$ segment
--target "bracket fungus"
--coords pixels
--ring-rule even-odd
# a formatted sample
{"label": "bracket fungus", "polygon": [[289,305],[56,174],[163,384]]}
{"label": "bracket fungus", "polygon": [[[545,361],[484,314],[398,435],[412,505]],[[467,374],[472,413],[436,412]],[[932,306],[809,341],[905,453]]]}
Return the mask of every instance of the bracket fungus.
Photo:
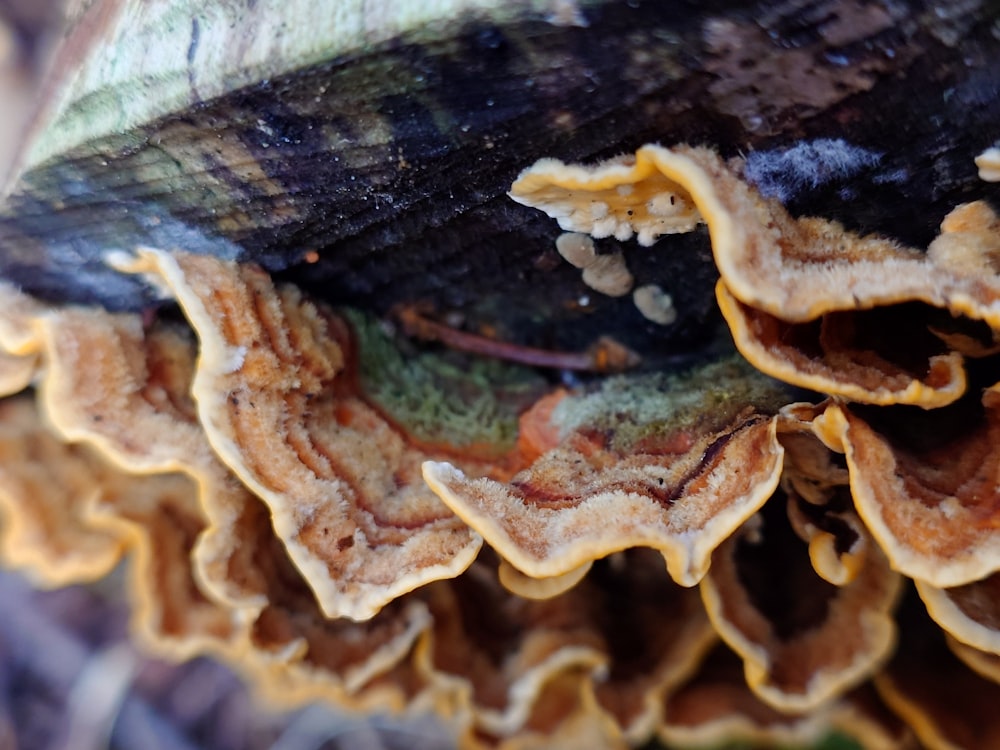
{"label": "bracket fungus", "polygon": [[912,738],[905,724],[884,707],[870,686],[855,689],[811,713],[798,714],[779,711],[761,700],[748,688],[737,658],[720,646],[710,653],[697,673],[666,700],[659,737],[672,747],[716,747],[723,743],[741,743],[756,747],[809,747],[821,744],[832,728],[848,734],[867,750],[885,750],[908,747]]}
{"label": "bracket fungus", "polygon": [[872,546],[872,541],[863,524],[852,507],[850,496],[846,486],[830,494],[823,503],[809,502],[793,492],[789,492],[788,515],[796,534],[808,544],[809,557],[814,570],[825,581],[838,586],[843,586],[853,581],[861,570]]}
{"label": "bracket fungus", "polygon": [[660,166],[664,151],[656,147],[644,147],[632,157],[610,161],[592,168],[566,164],[556,159],[542,159],[521,173],[511,187],[509,195],[514,201],[536,208],[545,207],[546,212],[557,220],[564,231],[588,234],[598,239],[613,236],[620,241],[636,237],[640,245],[650,246],[663,234],[689,232],[701,221],[698,211],[689,194]]}
{"label": "bracket fungus", "polygon": [[1000,570],[1000,537],[992,520],[997,512],[998,470],[995,408],[976,409],[978,400],[971,396],[950,409],[927,413],[871,414],[878,419],[876,428],[846,407],[832,406],[823,417],[839,433],[849,470],[852,493],[858,512],[897,570],[936,587],[960,586]]}
{"label": "bracket fungus", "polygon": [[[343,23],[365,39],[307,48],[271,72],[253,41],[277,24],[259,23],[246,41],[247,67],[228,71],[245,89],[212,80],[203,91],[207,30],[218,19],[192,15],[182,94],[172,89],[164,110],[109,126],[113,112],[84,123],[82,102],[104,100],[99,77],[115,66],[99,54],[78,78],[77,98],[53,103],[66,140],[34,144],[0,212],[0,559],[45,586],[94,581],[126,559],[134,629],[148,648],[175,660],[205,654],[233,664],[266,702],[290,709],[317,700],[351,711],[435,712],[465,748],[671,747],[733,742],[814,744],[833,731],[851,736],[866,748],[987,747],[1000,741],[992,705],[1000,695],[1000,219],[990,205],[998,149],[977,141],[958,179],[958,160],[912,168],[887,148],[898,136],[858,145],[798,118],[801,134],[780,124],[845,101],[831,122],[847,130],[861,117],[855,107],[886,69],[900,73],[895,47],[870,47],[853,29],[906,36],[936,13],[904,21],[906,3],[837,3],[810,35],[787,36],[786,7],[752,21],[731,10],[697,10],[682,26],[656,3],[476,2],[460,23],[430,3],[411,35]],[[954,117],[981,117],[966,68],[982,62],[958,55],[946,80]],[[792,61],[814,61],[795,76],[809,91],[769,90],[778,51],[758,66],[758,49],[785,50]],[[984,10],[969,28],[935,27],[914,39],[941,52],[950,34],[978,34],[977,56],[996,25]],[[920,174],[934,174],[951,187],[910,207]],[[887,193],[907,211],[879,225],[868,206]],[[106,40],[120,40],[129,24],[107,3]],[[49,268],[51,259],[83,258],[80,286],[65,286],[76,267]],[[934,216],[925,236],[900,230],[918,211]],[[710,100],[709,110],[678,108],[696,88]],[[618,152],[655,134],[678,144]],[[919,148],[933,150],[941,137],[936,126]],[[914,40],[898,60],[923,59]]]}
{"label": "bracket fungus", "polygon": [[[863,568],[851,581],[838,586],[822,580],[810,565],[804,543],[796,539],[779,497],[771,500],[764,512],[746,524],[715,551],[712,567],[700,586],[709,617],[724,640],[743,658],[747,683],[764,702],[782,711],[801,713],[812,710],[864,680],[885,660],[896,640],[892,614],[900,588],[900,577],[890,570],[884,557],[876,552],[867,555]],[[781,588],[775,592],[774,581],[782,580]]]}
{"label": "bracket fungus", "polygon": [[173,292],[199,337],[201,356],[191,388],[210,444],[242,481],[271,507],[276,530],[299,569],[304,572],[327,616],[368,619],[390,600],[431,580],[456,576],[472,562],[482,540],[447,512],[419,480],[419,464],[424,456],[409,447],[380,415],[335,379],[343,379],[350,333],[343,322],[303,299],[295,288],[275,288],[263,272],[208,258],[145,250],[130,270],[158,274]]}
{"label": "bracket fungus", "polygon": [[33,399],[21,396],[0,401],[0,511],[3,515],[2,554],[5,565],[27,570],[35,582],[50,586],[59,586],[101,578],[113,568],[123,553],[124,544],[119,536],[106,530],[95,528],[87,521],[90,508],[103,493],[116,491],[115,475],[92,452],[62,443],[41,424]]}
{"label": "bracket fungus", "polygon": [[[875,352],[863,339],[867,310],[880,305],[919,301],[995,324],[1000,306],[1000,285],[990,281],[996,261],[990,239],[995,218],[982,203],[959,208],[943,223],[944,233],[927,255],[880,238],[855,236],[836,223],[812,218],[794,219],[780,203],[762,198],[713,152],[703,148],[678,147],[670,149],[649,144],[630,156],[585,169],[543,159],[521,174],[512,187],[511,197],[557,218],[563,228],[606,236],[604,224],[579,218],[585,208],[570,210],[568,206],[606,205],[614,193],[613,211],[622,240],[638,230],[641,244],[652,245],[662,233],[691,231],[699,221],[708,224],[714,258],[722,278],[717,287],[718,300],[741,353],[766,373],[796,385],[866,403],[914,403],[932,407],[955,401],[965,390],[961,353],[928,349],[925,358],[907,351],[903,360],[917,360],[910,366],[892,361],[893,351]],[[683,220],[669,223],[649,221],[650,194],[670,196]],[[963,260],[948,262],[946,249],[954,244]],[[915,332],[942,349],[936,337],[917,328]],[[964,262],[964,274],[949,272]]]}
{"label": "bracket fungus", "polygon": [[916,581],[916,589],[934,621],[955,640],[978,651],[990,654],[1000,654],[1000,617],[998,612],[996,591],[1000,580],[1000,576],[994,574],[964,585],[947,588],[935,587],[923,581]]}
{"label": "bracket fungus", "polygon": [[[401,359],[390,339],[352,312],[338,313],[253,266],[179,251],[145,249],[108,259],[124,272],[149,276],[173,296],[187,322],[43,304],[12,290],[0,337],[5,354],[24,368],[9,389],[34,387],[43,421],[25,395],[4,401],[8,450],[42,446],[24,461],[24,471],[69,470],[84,456],[85,484],[106,488],[84,501],[69,474],[49,473],[69,494],[51,491],[49,507],[27,504],[13,471],[3,472],[7,559],[50,583],[98,577],[131,551],[136,628],[154,649],[177,658],[208,652],[236,662],[270,702],[288,706],[318,698],[356,709],[421,707],[457,717],[467,747],[520,747],[599,730],[607,746],[725,738],[804,740],[846,726],[877,748],[902,744],[906,732],[872,707],[864,682],[881,673],[896,644],[899,571],[915,579],[931,615],[956,639],[955,650],[983,670],[997,647],[992,615],[978,604],[1000,566],[994,538],[996,366],[992,280],[996,218],[982,204],[952,211],[926,257],[881,240],[854,237],[832,224],[793,218],[740,181],[733,168],[705,149],[647,147],[635,162],[658,176],[644,186],[631,165],[569,171],[575,194],[623,182],[641,187],[615,192],[617,212],[664,189],[683,210],[683,221],[634,229],[649,246],[664,231],[688,231],[705,215],[719,272],[718,301],[742,354],[690,366],[681,374],[638,373],[555,389],[536,376],[497,382],[499,364],[482,382],[499,398],[467,412],[439,394],[445,381],[464,393],[482,373]],[[754,291],[762,282],[742,245],[783,247],[803,242],[801,256],[770,252],[789,279],[802,277],[832,248],[859,248],[862,267],[920,268],[949,276],[946,293],[915,273],[904,295],[878,296],[842,259],[829,296],[796,313],[793,289]],[[695,676],[718,638],[744,661],[745,685],[725,687]],[[584,235],[568,235],[559,248],[586,269],[598,258]],[[864,330],[889,324],[903,328],[900,341],[921,343],[915,355]],[[427,390],[418,403],[393,394],[400,371]],[[44,560],[24,554],[29,524],[46,540]],[[730,707],[717,722],[694,705],[708,697]],[[563,200],[538,186],[551,162],[527,172],[545,200]],[[911,724],[906,699],[883,687],[887,700]],[[109,489],[116,482],[145,483],[140,495]],[[799,386],[810,386],[826,399],[802,403]],[[58,532],[39,512],[67,516]]]}
{"label": "bracket fungus", "polygon": [[[630,547],[646,546],[661,550],[672,577],[686,587],[696,584],[706,572],[712,550],[766,501],[778,484],[783,450],[776,438],[776,411],[785,392],[736,362],[699,370],[682,379],[608,384],[605,388],[581,397],[565,397],[550,415],[561,436],[558,444],[505,484],[488,478],[471,479],[448,463],[426,462],[423,477],[444,502],[519,571],[536,579],[565,575],[585,564]],[[628,402],[618,398],[627,389]]]}
{"label": "bracket fungus", "polygon": [[[994,680],[971,669],[949,649],[946,639],[912,598],[902,604],[901,613],[907,615],[908,627],[902,630],[899,647],[884,671],[875,678],[875,684],[884,702],[911,727],[922,745],[931,748],[959,748],[994,745],[1000,738],[1000,725],[997,720],[995,706],[1000,693],[1000,687]],[[941,690],[941,685],[948,685],[948,690]]]}

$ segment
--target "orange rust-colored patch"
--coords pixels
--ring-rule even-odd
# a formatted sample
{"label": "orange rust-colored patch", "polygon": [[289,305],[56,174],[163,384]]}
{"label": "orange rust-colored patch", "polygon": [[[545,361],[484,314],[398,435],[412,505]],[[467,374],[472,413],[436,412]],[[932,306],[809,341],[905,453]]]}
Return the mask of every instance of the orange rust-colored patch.
{"label": "orange rust-colored patch", "polygon": [[540,399],[519,417],[518,449],[523,457],[526,466],[533,462],[544,453],[559,444],[559,427],[553,424],[551,419],[554,408],[568,395],[567,389],[559,388]]}

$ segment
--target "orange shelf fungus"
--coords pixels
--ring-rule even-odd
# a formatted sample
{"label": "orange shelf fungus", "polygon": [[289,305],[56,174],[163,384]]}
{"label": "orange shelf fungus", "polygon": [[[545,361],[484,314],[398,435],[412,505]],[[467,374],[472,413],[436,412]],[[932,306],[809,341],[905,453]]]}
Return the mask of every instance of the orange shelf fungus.
{"label": "orange shelf fungus", "polygon": [[[539,602],[507,595],[480,561],[463,577],[426,588],[435,624],[430,637],[417,648],[417,661],[431,682],[453,689],[471,714],[477,730],[497,737],[517,735],[529,722],[536,703],[545,701],[549,683],[568,670],[583,670],[592,674],[598,711],[633,745],[648,738],[659,722],[661,697],[690,675],[715,639],[695,592],[678,586],[668,578],[658,555],[648,550],[632,550],[616,565],[603,566],[566,592]],[[624,618],[612,615],[624,611],[632,613]]]}
{"label": "orange shelf fungus", "polygon": [[[109,259],[119,270],[142,274],[175,299],[182,313],[134,315],[47,305],[0,284],[0,555],[47,586],[99,578],[128,554],[135,629],[147,644],[174,659],[209,653],[233,663],[271,704],[291,708],[316,699],[353,711],[433,711],[450,722],[463,748],[636,747],[653,739],[693,746],[729,741],[809,743],[838,730],[877,750],[912,746],[911,729],[929,747],[984,747],[1000,741],[992,710],[1000,677],[1000,354],[1000,219],[979,200],[953,209],[927,252],[852,233],[827,219],[797,218],[745,182],[739,159],[728,163],[706,148],[646,146],[630,155],[585,168],[545,159],[520,174],[510,195],[559,219],[558,251],[599,292],[624,296],[635,283],[619,250],[594,246],[593,237],[644,244],[705,224],[719,275],[716,297],[739,353],[714,349],[676,372],[652,371],[664,358],[595,332],[559,349],[529,348],[470,317],[432,317],[418,300],[403,300],[382,320],[358,310],[331,310],[252,265],[148,248]],[[674,323],[673,299],[634,265],[640,286],[618,304],[647,331]],[[914,579],[923,609],[900,574]]]}
{"label": "orange shelf fungus", "polygon": [[906,292],[929,284],[930,270],[918,251],[904,249],[887,240],[853,237],[837,224],[817,219],[794,220],[778,202],[765,200],[708,148],[644,146],[629,156],[590,167],[571,166],[545,158],[520,174],[509,194],[516,201],[540,209],[557,219],[563,229],[628,240],[636,232],[642,245],[650,246],[663,234],[691,231],[700,222],[708,225],[715,260],[727,288],[742,302],[793,322],[809,321],[830,310],[855,309],[859,298],[866,307],[907,298]]}
{"label": "orange shelf fungus", "polygon": [[127,491],[104,497],[92,508],[91,519],[95,526],[117,533],[128,542],[130,550],[130,582],[134,631],[149,649],[170,658],[185,659],[204,654],[223,654],[230,649],[239,631],[239,619],[234,611],[209,597],[199,586],[189,561],[191,549],[206,523],[190,479],[182,474],[167,474],[133,478],[134,486]]}
{"label": "orange shelf fungus", "polygon": [[645,546],[662,551],[672,578],[687,587],[696,584],[706,572],[713,549],[768,499],[778,482],[783,451],[776,437],[776,411],[784,390],[759,379],[737,363],[727,363],[658,385],[650,380],[648,398],[643,404],[639,386],[632,391],[633,408],[614,397],[614,386],[583,397],[563,399],[552,415],[562,434],[561,442],[506,484],[488,479],[470,479],[450,464],[430,461],[423,466],[426,481],[448,506],[516,568],[530,577],[545,578],[564,575],[586,563],[630,547]]}
{"label": "orange shelf fungus", "polygon": [[591,615],[603,637],[608,655],[608,675],[596,684],[596,697],[603,711],[612,716],[631,745],[642,744],[662,722],[662,704],[665,695],[673,692],[696,671],[708,652],[719,640],[703,608],[697,591],[677,586],[665,573],[660,556],[650,549],[634,549],[622,553],[588,583],[593,593],[587,596]]}
{"label": "orange shelf fungus", "polygon": [[[564,229],[627,239],[638,231],[640,244],[651,245],[664,233],[690,231],[700,220],[707,224],[719,273],[718,299],[740,352],[763,371],[796,385],[870,404],[912,403],[931,408],[956,400],[966,389],[960,352],[928,349],[923,361],[895,362],[871,346],[858,346],[872,308],[918,302],[1000,328],[1000,237],[997,218],[983,201],[957,207],[942,223],[942,234],[925,253],[876,237],[859,237],[833,222],[815,218],[793,219],[778,201],[764,199],[709,149],[678,146],[671,149],[648,144],[632,155],[591,167],[568,166],[553,160],[542,160],[523,172],[511,187],[511,198],[556,217]],[[651,219],[650,206],[658,205],[656,196],[676,209],[669,219]],[[917,326],[911,334],[926,339],[930,333]]]}
{"label": "orange shelf fungus", "polygon": [[[246,657],[236,664],[248,670],[258,690],[270,705],[292,709],[316,701],[325,701],[348,710],[365,711],[402,711],[417,700],[427,689],[426,681],[416,673],[411,657],[415,644],[425,637],[432,623],[428,608],[420,601],[394,601],[373,618],[362,623],[344,619],[326,620],[304,582],[292,576],[275,581],[271,603],[253,624],[245,649]],[[431,703],[435,696],[427,693],[422,700]]]}
{"label": "orange shelf fungus", "polygon": [[957,640],[948,634],[946,638],[948,647],[965,665],[978,674],[991,682],[1000,684],[1000,655],[990,652],[981,651]]}
{"label": "orange shelf fungus", "polygon": [[839,492],[832,493],[826,503],[816,504],[790,493],[788,511],[789,519],[798,536],[808,544],[808,552],[813,568],[822,579],[836,586],[843,586],[852,582],[862,570],[871,545],[871,541],[863,524],[854,512],[847,487],[843,487]]}
{"label": "orange shelf fungus", "polygon": [[141,483],[129,483],[129,478],[121,476],[92,452],[80,447],[67,445],[51,435],[39,417],[33,398],[28,395],[0,400],[0,537],[0,557],[6,565],[23,569],[36,584],[54,587],[95,580],[104,576],[117,564],[126,547],[120,535],[94,526],[89,521],[90,508],[104,493],[141,491]]}
{"label": "orange shelf fungus", "polygon": [[32,356],[16,356],[0,351],[0,397],[12,395],[19,393],[30,385],[36,373],[37,367],[36,358]]}
{"label": "orange shelf fungus", "polygon": [[667,150],[656,146],[645,146],[633,156],[611,160],[593,167],[569,165],[555,159],[543,159],[521,173],[511,187],[509,197],[521,204],[541,209],[557,220],[564,231],[588,234],[596,238],[613,237],[624,241],[635,235],[640,245],[651,246],[661,235],[691,231],[702,219],[684,184],[662,166],[673,157]]}
{"label": "orange shelf fungus", "polygon": [[[211,449],[198,422],[190,390],[195,368],[196,346],[189,330],[162,324],[147,331],[135,316],[71,308],[42,315],[35,324],[42,340],[48,366],[40,380],[39,393],[48,420],[66,440],[89,443],[127,471],[145,475],[181,470],[197,482],[207,525],[194,547],[195,569],[203,584],[229,605],[256,611],[265,603],[258,584],[253,584],[254,566],[234,559],[252,554],[252,549],[234,528],[240,525],[248,504],[260,502],[224,467]],[[234,569],[245,571],[239,580],[231,574]]]}
{"label": "orange shelf fungus", "polygon": [[1000,574],[994,574],[977,581],[950,588],[939,588],[919,580],[915,582],[916,588],[932,619],[956,640],[979,651],[1000,655]]}
{"label": "orange shelf fungus", "polygon": [[[831,437],[824,434],[826,426],[822,419],[831,401],[827,400],[818,404],[796,403],[784,407],[779,414],[778,437],[786,452],[781,486],[788,496],[787,515],[795,534],[808,545],[809,558],[816,573],[824,580],[836,586],[843,586],[852,582],[863,568],[873,541],[854,509],[849,487],[849,475],[842,456],[825,443]],[[834,445],[841,449],[839,440],[833,439]]]}
{"label": "orange shelf fungus", "polygon": [[556,238],[555,244],[557,251],[567,262],[583,271],[581,278],[586,285],[594,290],[609,296],[623,296],[632,290],[634,279],[627,267],[623,254],[619,252],[602,255],[598,255],[593,241],[590,236],[577,232],[565,232]]}
{"label": "orange shelf fungus", "polygon": [[[42,382],[43,400],[65,436],[92,443],[131,471],[155,474],[147,480],[159,480],[162,472],[181,468],[202,484],[199,496],[212,521],[206,528],[195,501],[194,483],[184,480],[187,497],[178,492],[161,509],[173,522],[157,521],[155,502],[141,512],[127,502],[103,503],[93,522],[134,539],[137,552],[133,582],[137,629],[151,646],[177,658],[199,653],[246,653],[242,669],[276,689],[287,706],[317,699],[382,708],[401,708],[406,702],[387,687],[369,688],[369,684],[400,666],[430,622],[425,606],[414,600],[401,607],[390,606],[366,623],[326,619],[274,532],[265,506],[229,474],[211,451],[197,421],[189,391],[194,371],[193,338],[168,327],[144,331],[137,318],[70,309],[49,314],[39,324],[50,366]],[[172,571],[179,577],[159,580],[142,573],[149,570]],[[192,637],[181,638],[178,629],[193,618],[201,625],[187,627]],[[242,629],[229,633],[224,626],[235,615]],[[199,587],[225,608],[206,603]],[[181,528],[188,534],[172,544]],[[210,627],[211,616],[224,618]],[[184,560],[194,546],[190,565]]]}
{"label": "orange shelf fungus", "polygon": [[562,596],[537,602],[508,596],[489,569],[478,561],[463,577],[429,586],[425,592],[434,623],[430,636],[418,645],[414,659],[420,673],[439,691],[449,692],[469,714],[477,730],[502,738],[517,734],[525,725],[550,681],[566,671],[605,672],[607,663],[599,635],[590,623],[581,593],[575,589]]}
{"label": "orange shelf fungus", "polygon": [[810,713],[798,714],[779,711],[765,703],[747,687],[738,658],[721,646],[710,654],[696,675],[665,700],[663,723],[658,736],[671,747],[716,747],[723,744],[744,743],[754,747],[809,747],[821,742],[831,730],[841,730],[851,735],[867,750],[900,750],[912,746],[912,737],[906,726],[882,706],[870,686],[856,689]]}
{"label": "orange shelf fungus", "polygon": [[784,488],[793,490],[802,499],[816,506],[826,506],[833,492],[849,484],[849,475],[842,456],[842,448],[838,439],[831,441],[824,431],[825,425],[822,419],[827,407],[831,402],[827,400],[815,405],[802,402],[789,404],[780,410],[778,424],[778,438],[785,450],[785,459],[782,480]]}
{"label": "orange shelf fungus", "polygon": [[[740,352],[764,373],[802,387],[854,401],[873,404],[914,404],[929,408],[946,405],[960,397],[967,388],[961,353],[944,350],[943,342],[928,331],[923,331],[923,340],[907,341],[903,357],[884,356],[862,341],[865,334],[883,336],[882,332],[893,321],[879,321],[875,314],[829,313],[817,320],[806,323],[790,323],[759,309],[743,304],[730,293],[724,282],[717,283],[717,300]],[[927,352],[923,357],[913,357],[914,352]],[[910,364],[904,360],[918,360]]]}
{"label": "orange shelf fungus", "polygon": [[987,149],[974,158],[975,164],[978,169],[978,175],[981,180],[989,182],[996,182],[1000,181],[1000,149],[994,146]]}
{"label": "orange shelf fungus", "polygon": [[458,747],[464,750],[573,750],[588,746],[606,748],[610,750],[624,750],[629,746],[612,720],[597,709],[592,683],[585,672],[569,670],[559,674],[546,684],[546,689],[533,706],[530,714],[518,734],[510,737],[499,736],[470,727],[459,739]]}
{"label": "orange shelf fungus", "polygon": [[0,281],[0,335],[0,350],[14,357],[33,357],[38,354],[41,346],[37,333],[33,327],[33,322],[47,310],[47,306],[22,292],[6,281]]}
{"label": "orange shelf fungus", "polygon": [[37,316],[44,310],[44,306],[6,282],[0,281],[0,397],[17,394],[31,384],[38,367],[38,355],[40,343],[32,325]]}
{"label": "orange shelf fungus", "polygon": [[658,325],[666,326],[675,322],[677,318],[677,311],[673,304],[673,298],[656,285],[644,285],[635,289],[633,293],[633,302],[644,318]]}
{"label": "orange shelf fungus", "polygon": [[384,419],[336,380],[344,368],[348,333],[344,323],[306,300],[292,287],[275,288],[260,269],[182,253],[172,255],[144,250],[132,270],[159,274],[172,291],[199,337],[201,351],[192,389],[203,427],[214,450],[244,483],[271,508],[275,529],[315,592],[326,616],[366,620],[396,597],[433,580],[457,576],[473,561],[482,540],[451,514],[419,480],[420,453],[409,448]]}
{"label": "orange shelf fungus", "polygon": [[[971,395],[947,411],[866,413],[867,421],[847,407],[832,407],[825,418],[838,425],[850,473],[851,491],[859,514],[894,568],[908,576],[938,587],[960,586],[1000,570],[1000,535],[997,528],[1000,454],[1000,410],[995,407],[981,407]],[[877,419],[876,427],[868,422]]]}
{"label": "orange shelf fungus", "polygon": [[707,612],[720,636],[743,658],[747,683],[762,700],[782,711],[803,712],[812,710],[873,675],[893,649],[896,631],[892,616],[901,582],[880,554],[868,554],[863,569],[848,583],[837,587],[820,579],[809,564],[806,547],[796,536],[784,514],[780,497],[773,499],[764,512],[749,522],[715,551],[710,570],[700,586]]}
{"label": "orange shelf fungus", "polygon": [[[145,533],[154,549],[137,554],[134,596],[140,610],[139,629],[162,652],[165,639],[178,644],[177,655],[244,646],[226,641],[246,641],[273,673],[280,668],[301,675],[291,682],[318,683],[318,690],[348,696],[402,659],[428,623],[421,607],[413,602],[405,614],[385,615],[370,627],[326,621],[272,529],[266,507],[229,472],[211,450],[196,417],[196,409],[189,393],[195,369],[194,341],[189,333],[167,325],[145,330],[136,317],[70,309],[47,314],[38,323],[49,365],[41,383],[41,394],[51,421],[65,437],[90,443],[131,472],[157,475],[179,469],[198,482],[200,507],[195,506],[195,483],[184,484],[189,498],[177,491],[162,512],[174,520],[156,520],[153,506],[141,512],[126,503],[101,505],[102,525],[136,538],[139,550]],[[222,624],[188,628],[196,634],[188,643],[176,637],[166,638],[151,620],[183,621],[183,617],[156,614],[167,604],[212,618],[225,610],[209,607],[196,592],[190,578],[176,592],[160,591],[141,569],[190,571],[212,599],[236,611],[249,632],[227,635]],[[189,529],[170,563],[164,548],[174,529]],[[175,558],[191,554],[191,565]]]}
{"label": "orange shelf fungus", "polygon": [[911,601],[904,604],[906,628],[901,629],[901,641],[894,658],[875,679],[875,684],[884,702],[911,727],[922,746],[936,750],[959,748],[982,748],[1000,746],[1000,722],[995,708],[1000,697],[1000,685],[970,669],[950,651],[944,636],[922,611],[919,604]]}
{"label": "orange shelf fungus", "polygon": [[48,586],[91,581],[106,575],[125,553],[129,553],[135,628],[149,648],[175,658],[187,658],[204,652],[218,652],[233,633],[232,615],[209,600],[198,590],[187,557],[204,522],[188,479],[180,475],[134,476],[121,471],[88,446],[63,443],[46,430],[29,399],[17,398],[0,402],[0,487],[0,504],[10,513],[2,545],[8,565],[27,566],[32,577]]}
{"label": "orange shelf fungus", "polygon": [[551,598],[573,588],[583,579],[592,567],[593,561],[589,561],[563,574],[544,578],[527,576],[505,560],[501,559],[498,566],[497,573],[498,579],[505,588],[512,593],[525,598],[538,600]]}
{"label": "orange shelf fungus", "polygon": [[[269,703],[291,708],[317,699],[359,710],[402,710],[413,697],[420,681],[410,665],[412,649],[427,633],[433,623],[427,605],[419,599],[397,599],[382,608],[375,616],[361,623],[344,618],[332,619],[325,617],[308,582],[295,567],[286,550],[272,530],[265,506],[257,501],[249,523],[236,529],[253,553],[252,561],[261,582],[260,592],[266,604],[248,626],[246,647],[259,689],[265,693]],[[394,678],[403,680],[398,686]]]}

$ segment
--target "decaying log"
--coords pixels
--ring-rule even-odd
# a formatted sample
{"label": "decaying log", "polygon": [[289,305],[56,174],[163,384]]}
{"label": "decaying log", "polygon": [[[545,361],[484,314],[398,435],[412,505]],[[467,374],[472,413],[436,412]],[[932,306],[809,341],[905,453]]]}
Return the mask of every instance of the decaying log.
{"label": "decaying log", "polygon": [[669,327],[642,318],[629,300],[594,294],[554,252],[555,226],[538,213],[514,204],[504,194],[519,171],[542,156],[574,161],[608,158],[648,142],[707,144],[729,157],[747,156],[749,176],[800,214],[818,215],[924,247],[949,208],[972,195],[998,195],[978,181],[972,158],[1000,137],[1000,46],[996,5],[974,0],[955,3],[843,0],[764,2],[529,2],[337,3],[330,8],[307,2],[232,4],[95,0],[78,13],[0,220],[0,274],[44,297],[137,310],[157,299],[154,290],[107,267],[105,254],[150,244],[257,261],[331,299],[385,313],[398,304],[417,304],[501,325],[508,338],[532,345],[579,349],[594,338],[591,322],[636,349],[693,347],[714,323],[710,291],[715,275],[702,234],[663,239],[653,251],[610,239],[598,242],[598,252],[622,251],[638,284],[657,284],[671,295],[680,317]]}

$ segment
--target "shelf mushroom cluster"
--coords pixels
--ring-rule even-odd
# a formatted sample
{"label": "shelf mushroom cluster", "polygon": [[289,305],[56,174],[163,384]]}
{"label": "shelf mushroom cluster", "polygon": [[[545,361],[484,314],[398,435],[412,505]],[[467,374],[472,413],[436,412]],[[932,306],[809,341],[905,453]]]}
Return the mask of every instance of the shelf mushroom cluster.
{"label": "shelf mushroom cluster", "polygon": [[[183,252],[146,249],[113,261],[122,271],[146,275],[175,298],[186,321],[42,304],[5,285],[0,317],[0,555],[47,586],[97,579],[128,555],[136,631],[151,648],[180,659],[207,652],[234,664],[274,704],[293,705],[319,698],[353,710],[435,711],[456,726],[465,747],[627,746],[658,738],[683,747],[727,741],[810,743],[839,728],[871,748],[906,747],[914,732],[928,747],[983,746],[967,727],[1000,734],[996,716],[982,707],[1000,696],[1000,241],[997,218],[983,202],[956,207],[927,252],[853,235],[831,221],[794,218],[739,179],[739,170],[704,148],[645,146],[633,156],[586,168],[545,159],[521,174],[510,195],[554,215],[564,230],[653,245],[660,236],[707,224],[719,272],[718,299],[739,353],[682,373],[617,376],[587,387],[543,393],[528,375],[519,400],[488,381],[460,440],[385,396],[394,375],[371,361],[372,337],[359,317],[330,310],[254,267]],[[930,662],[949,672],[975,700],[940,700]],[[420,400],[444,404],[451,393]]]}

